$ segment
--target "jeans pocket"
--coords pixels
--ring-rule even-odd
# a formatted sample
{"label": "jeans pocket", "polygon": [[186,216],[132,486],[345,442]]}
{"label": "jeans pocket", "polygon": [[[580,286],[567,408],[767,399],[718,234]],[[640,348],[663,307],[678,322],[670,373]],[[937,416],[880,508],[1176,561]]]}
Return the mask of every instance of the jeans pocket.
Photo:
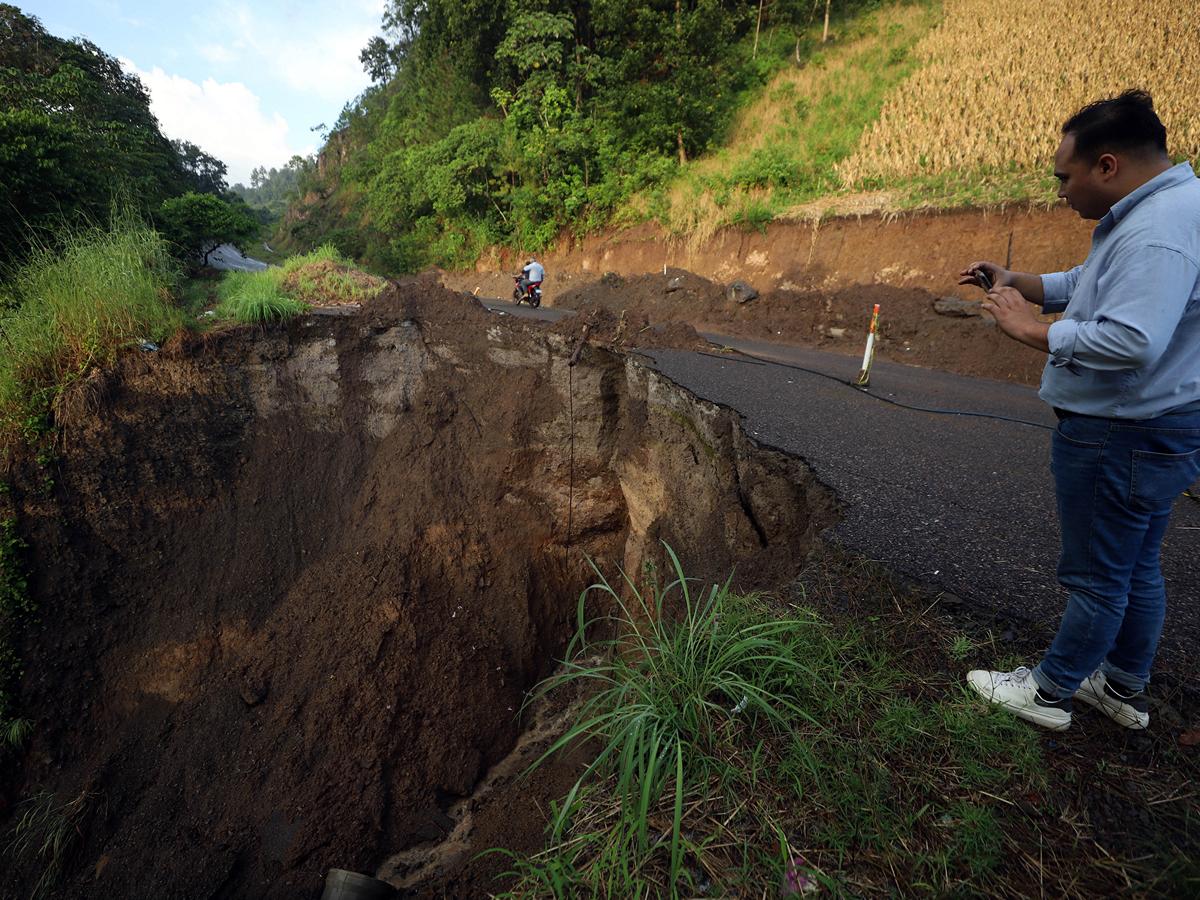
{"label": "jeans pocket", "polygon": [[1157,506],[1172,502],[1190,486],[1200,473],[1200,449],[1186,453],[1176,454],[1136,450],[1132,451],[1130,503]]}
{"label": "jeans pocket", "polygon": [[1098,449],[1103,446],[1108,435],[1109,429],[1109,423],[1105,420],[1073,416],[1069,416],[1059,421],[1056,428],[1056,435],[1069,445],[1090,449]]}

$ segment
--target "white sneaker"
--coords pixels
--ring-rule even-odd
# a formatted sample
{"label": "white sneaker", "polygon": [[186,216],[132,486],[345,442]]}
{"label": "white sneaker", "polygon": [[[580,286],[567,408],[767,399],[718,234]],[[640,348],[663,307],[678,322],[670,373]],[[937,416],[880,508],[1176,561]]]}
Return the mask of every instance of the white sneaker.
{"label": "white sneaker", "polygon": [[1032,671],[1024,666],[1012,672],[1000,672],[984,670],[974,670],[968,673],[967,682],[976,692],[989,701],[1007,708],[1020,718],[1052,730],[1060,731],[1069,728],[1072,716],[1071,698],[1056,700],[1042,694],[1032,676]]}
{"label": "white sneaker", "polygon": [[1097,670],[1080,685],[1075,697],[1099,710],[1111,719],[1126,728],[1141,730],[1147,728],[1150,720],[1148,699],[1145,691],[1132,692],[1109,681],[1103,671]]}

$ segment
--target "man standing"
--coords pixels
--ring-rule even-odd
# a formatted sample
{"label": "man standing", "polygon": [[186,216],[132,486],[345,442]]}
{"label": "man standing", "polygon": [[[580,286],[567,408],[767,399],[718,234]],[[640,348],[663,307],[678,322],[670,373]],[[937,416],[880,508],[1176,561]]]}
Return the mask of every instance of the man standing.
{"label": "man standing", "polygon": [[[972,689],[1024,719],[1060,731],[1070,726],[1073,696],[1128,728],[1143,729],[1150,724],[1146,690],[1164,619],[1166,599],[1159,554],[1174,500],[1200,475],[1200,183],[1187,162],[1173,166],[1167,152],[1166,131],[1145,91],[1129,91],[1087,106],[1066,121],[1054,164],[1060,195],[1083,219],[1098,220],[1087,261],[1070,271],[1039,276],[1009,271],[991,262],[975,262],[961,273],[960,283],[993,284],[983,305],[1006,335],[1049,355],[1039,393],[1060,418],[1050,452],[1062,541],[1057,580],[1070,591],[1067,606],[1052,646],[1035,668],[1004,672],[976,670],[966,676]],[[1051,325],[1039,321],[1033,303],[1064,317]]]}

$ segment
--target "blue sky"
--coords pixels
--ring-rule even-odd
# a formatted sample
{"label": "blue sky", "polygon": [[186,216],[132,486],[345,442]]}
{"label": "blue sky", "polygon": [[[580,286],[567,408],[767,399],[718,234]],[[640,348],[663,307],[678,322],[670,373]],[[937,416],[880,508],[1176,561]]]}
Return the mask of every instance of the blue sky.
{"label": "blue sky", "polygon": [[331,126],[345,104],[370,84],[357,56],[372,35],[379,33],[384,0],[343,0],[334,3],[309,0],[217,0],[200,4],[131,0],[15,0],[24,13],[38,17],[48,32],[62,38],[87,37],[141,78],[150,92],[152,109],[167,137],[188,140],[227,163],[229,183],[248,182],[250,170],[256,165],[279,166],[296,153],[307,154],[320,147],[321,137],[309,129],[320,124]]}

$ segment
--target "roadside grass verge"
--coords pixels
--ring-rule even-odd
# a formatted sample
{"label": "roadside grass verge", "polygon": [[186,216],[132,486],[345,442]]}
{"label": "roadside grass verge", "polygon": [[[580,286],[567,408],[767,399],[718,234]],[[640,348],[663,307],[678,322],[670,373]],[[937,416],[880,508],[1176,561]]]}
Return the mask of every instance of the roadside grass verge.
{"label": "roadside grass verge", "polygon": [[152,229],[130,219],[117,219],[107,231],[97,228],[64,232],[57,247],[40,246],[7,280],[6,291],[14,303],[0,315],[0,448],[44,432],[57,399],[76,381],[93,369],[110,363],[121,348],[143,340],[162,342],[184,324],[183,313],[171,300],[180,273],[161,237]]}
{"label": "roadside grass verge", "polygon": [[339,306],[370,301],[387,285],[384,280],[358,270],[328,243],[307,254],[289,257],[282,265],[259,272],[228,272],[217,289],[219,304],[216,310],[218,317],[249,323],[285,320],[314,306]]}
{"label": "roadside grass verge", "polygon": [[[546,755],[582,740],[597,751],[594,761],[551,813],[546,850],[513,859],[508,897],[785,896],[817,891],[838,896],[1098,896],[1114,892],[1195,889],[1196,802],[1167,810],[1153,799],[1186,794],[1191,775],[1175,753],[1170,769],[1116,782],[1112,789],[1128,793],[1132,783],[1155,791],[1141,798],[1137,828],[1086,808],[1110,783],[1087,781],[1098,749],[1131,737],[1088,719],[1079,730],[1051,737],[967,695],[959,671],[973,654],[988,653],[987,664],[1009,664],[994,639],[965,637],[922,610],[905,610],[886,576],[867,567],[854,570],[830,559],[806,575],[813,595],[798,587],[788,602],[735,594],[727,583],[696,592],[668,548],[674,580],[663,589],[641,593],[629,579],[620,592],[602,578],[580,598],[578,630],[563,668],[542,687],[548,692],[582,684],[591,691],[571,727]],[[852,614],[826,618],[813,610],[847,605],[845,592],[858,590]],[[1114,841],[1097,832],[1113,827]]]}

